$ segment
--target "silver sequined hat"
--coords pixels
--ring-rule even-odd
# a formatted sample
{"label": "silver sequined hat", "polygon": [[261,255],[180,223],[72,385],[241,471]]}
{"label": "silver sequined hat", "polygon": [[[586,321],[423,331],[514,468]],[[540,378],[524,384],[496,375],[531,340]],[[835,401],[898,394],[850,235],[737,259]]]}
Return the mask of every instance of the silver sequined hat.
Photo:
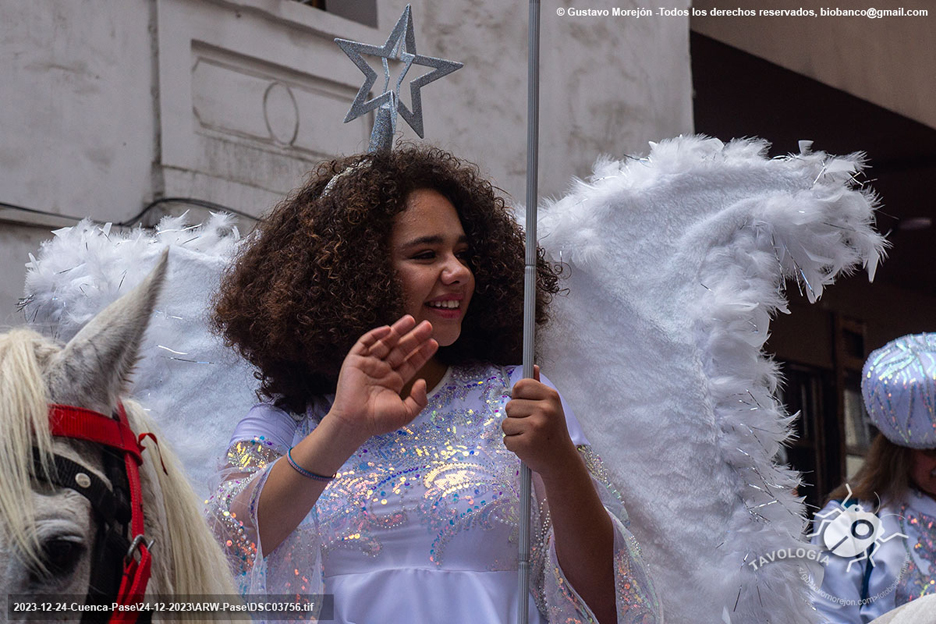
{"label": "silver sequined hat", "polygon": [[936,332],[903,336],[872,352],[864,366],[862,381],[862,392],[866,408],[874,425],[890,440],[898,445],[918,449],[936,448]]}

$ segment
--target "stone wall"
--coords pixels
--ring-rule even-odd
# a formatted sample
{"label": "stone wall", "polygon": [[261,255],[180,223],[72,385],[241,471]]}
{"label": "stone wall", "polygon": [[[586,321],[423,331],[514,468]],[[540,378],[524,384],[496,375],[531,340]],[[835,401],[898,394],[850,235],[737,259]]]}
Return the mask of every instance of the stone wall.
{"label": "stone wall", "polygon": [[[156,197],[184,197],[210,201],[257,216],[271,207],[320,159],[366,149],[370,119],[341,123],[364,77],[332,41],[335,36],[382,45],[406,4],[400,0],[380,1],[377,29],[288,0],[93,0],[86,2],[0,0],[0,57],[11,60],[0,66],[0,202],[61,215],[55,219],[0,207],[1,256],[7,269],[0,277],[0,326],[22,322],[12,313],[22,288],[28,254],[52,227],[73,224],[72,216],[135,223],[142,209]],[[649,141],[692,131],[688,17],[647,17],[573,16],[563,1],[563,16],[546,4],[542,16],[540,195],[560,195],[573,175],[587,175],[599,154],[645,153]],[[527,4],[483,0],[469,3],[413,2],[414,28],[419,53],[465,62],[465,68],[422,89],[427,140],[480,164],[483,171],[518,203],[525,202]],[[178,212],[185,207],[164,204],[144,217],[144,224],[152,224],[165,208]],[[626,0],[614,6],[637,6],[640,0]],[[417,139],[407,126],[398,134]]]}

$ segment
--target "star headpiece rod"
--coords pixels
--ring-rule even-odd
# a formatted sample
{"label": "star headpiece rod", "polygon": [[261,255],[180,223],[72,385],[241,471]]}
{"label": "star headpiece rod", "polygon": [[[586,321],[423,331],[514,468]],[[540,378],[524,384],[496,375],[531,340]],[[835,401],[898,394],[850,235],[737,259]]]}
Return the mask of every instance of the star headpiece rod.
{"label": "star headpiece rod", "polygon": [[[401,115],[421,139],[424,135],[420,89],[424,86],[463,67],[462,63],[417,54],[410,5],[407,5],[383,46],[377,46],[336,38],[335,42],[365,75],[365,80],[358,92],[344,121],[346,123],[369,111],[378,109],[368,148],[369,152],[391,150],[396,127],[397,115]],[[433,71],[409,82],[413,111],[406,107],[398,96],[405,77],[412,65],[431,67]],[[377,78],[377,74],[364,59],[363,54],[380,58],[384,72],[383,93],[369,100],[367,98]],[[403,68],[395,84],[391,89],[389,63],[390,58],[403,63]]]}

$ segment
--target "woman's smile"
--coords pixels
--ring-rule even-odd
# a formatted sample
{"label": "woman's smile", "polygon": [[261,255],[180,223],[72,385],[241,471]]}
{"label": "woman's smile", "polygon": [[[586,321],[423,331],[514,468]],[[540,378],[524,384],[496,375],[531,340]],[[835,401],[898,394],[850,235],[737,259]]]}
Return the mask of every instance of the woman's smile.
{"label": "woman's smile", "polygon": [[462,305],[464,297],[460,294],[454,293],[431,300],[425,304],[432,312],[445,319],[456,319],[463,316],[465,309]]}

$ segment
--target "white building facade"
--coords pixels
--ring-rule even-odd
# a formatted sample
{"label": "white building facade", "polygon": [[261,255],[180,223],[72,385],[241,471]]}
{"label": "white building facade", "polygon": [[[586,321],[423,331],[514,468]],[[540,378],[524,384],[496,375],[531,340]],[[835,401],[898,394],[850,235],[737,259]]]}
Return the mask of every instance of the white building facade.
{"label": "white building facade", "polygon": [[[0,327],[21,324],[15,303],[22,294],[26,262],[52,230],[87,216],[102,222],[153,225],[163,213],[193,209],[196,221],[204,215],[186,201],[163,202],[141,214],[154,200],[169,198],[206,201],[257,216],[275,206],[319,160],[366,149],[371,118],[341,123],[364,77],[332,40],[339,37],[380,45],[406,6],[401,0],[343,2],[340,10],[322,10],[294,0],[0,0],[0,251]],[[566,1],[542,6],[540,195],[559,195],[574,175],[587,175],[599,154],[646,153],[647,142],[692,131],[688,17],[677,15],[644,18],[578,15]],[[412,7],[418,53],[464,62],[465,68],[422,89],[427,141],[474,162],[518,204],[524,201],[526,158],[527,3],[498,1],[432,2],[416,0]],[[398,136],[419,140],[401,120]]]}

